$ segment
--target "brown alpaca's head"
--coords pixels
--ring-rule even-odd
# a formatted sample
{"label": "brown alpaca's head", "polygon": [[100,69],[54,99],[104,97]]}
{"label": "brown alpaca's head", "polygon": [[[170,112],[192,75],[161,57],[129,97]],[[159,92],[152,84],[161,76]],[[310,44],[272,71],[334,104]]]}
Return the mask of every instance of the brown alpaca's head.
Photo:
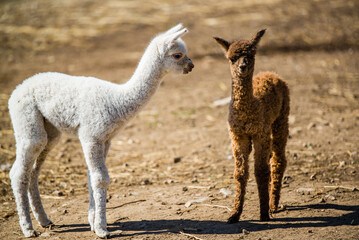
{"label": "brown alpaca's head", "polygon": [[252,73],[254,68],[255,57],[257,44],[258,44],[261,38],[265,32],[265,28],[254,35],[251,40],[240,40],[232,42],[229,42],[221,38],[214,37],[215,41],[221,46],[224,51],[226,57],[229,61],[232,73],[236,76],[240,75],[244,76]]}

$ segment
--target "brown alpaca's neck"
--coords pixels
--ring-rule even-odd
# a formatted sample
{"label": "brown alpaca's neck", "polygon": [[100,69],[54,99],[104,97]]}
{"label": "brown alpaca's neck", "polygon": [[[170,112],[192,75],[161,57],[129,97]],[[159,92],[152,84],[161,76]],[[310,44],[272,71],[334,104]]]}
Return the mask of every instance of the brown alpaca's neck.
{"label": "brown alpaca's neck", "polygon": [[249,104],[250,106],[253,101],[253,84],[252,82],[253,72],[252,70],[249,74],[245,75],[240,74],[232,78],[232,107],[237,108],[235,109],[243,110],[247,109]]}

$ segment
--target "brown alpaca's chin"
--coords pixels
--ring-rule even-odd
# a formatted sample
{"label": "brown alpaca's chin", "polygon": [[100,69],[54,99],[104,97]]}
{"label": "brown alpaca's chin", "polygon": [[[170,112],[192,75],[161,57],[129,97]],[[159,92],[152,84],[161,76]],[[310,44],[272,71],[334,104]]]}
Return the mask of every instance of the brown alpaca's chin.
{"label": "brown alpaca's chin", "polygon": [[250,68],[248,67],[238,67],[237,70],[240,76],[241,75],[248,75],[249,73]]}
{"label": "brown alpaca's chin", "polygon": [[244,71],[242,70],[238,70],[238,74],[237,72],[238,76],[245,77],[249,74],[249,71],[245,70]]}

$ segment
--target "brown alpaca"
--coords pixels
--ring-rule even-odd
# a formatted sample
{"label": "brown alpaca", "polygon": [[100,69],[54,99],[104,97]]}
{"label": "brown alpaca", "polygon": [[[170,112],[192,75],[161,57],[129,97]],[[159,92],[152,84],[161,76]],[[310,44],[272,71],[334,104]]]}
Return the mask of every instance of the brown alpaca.
{"label": "brown alpaca", "polygon": [[248,177],[248,158],[252,148],[252,142],[254,147],[255,173],[259,195],[260,205],[260,220],[265,221],[270,220],[269,211],[273,212],[277,211],[280,195],[281,185],[283,176],[287,163],[285,155],[285,150],[288,134],[289,96],[289,90],[286,83],[276,74],[271,72],[261,72],[253,78],[256,49],[258,43],[266,30],[261,30],[250,40],[245,40],[235,41],[231,43],[220,38],[214,37],[217,43],[224,49],[226,58],[229,60],[232,77],[232,90],[231,101],[229,107],[229,116],[228,121],[229,133],[232,140],[233,153],[235,160],[235,168],[234,177],[236,181],[236,195],[234,208],[232,214],[228,220],[228,224],[238,222],[243,209],[244,199]]}

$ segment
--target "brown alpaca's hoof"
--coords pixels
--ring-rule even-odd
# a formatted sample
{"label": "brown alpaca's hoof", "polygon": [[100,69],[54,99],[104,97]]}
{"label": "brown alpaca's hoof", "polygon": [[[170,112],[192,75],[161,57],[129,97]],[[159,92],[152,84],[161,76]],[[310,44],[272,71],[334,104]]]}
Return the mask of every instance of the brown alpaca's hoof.
{"label": "brown alpaca's hoof", "polygon": [[278,204],[271,203],[275,201],[271,201],[269,208],[270,208],[270,213],[276,213],[278,210]]}
{"label": "brown alpaca's hoof", "polygon": [[236,223],[239,222],[239,216],[235,214],[233,215],[232,216],[228,218],[227,223],[230,224]]}
{"label": "brown alpaca's hoof", "polygon": [[272,209],[272,207],[270,211],[273,215],[273,213],[278,213],[286,210],[286,206],[285,205],[282,205],[278,206]]}
{"label": "brown alpaca's hoof", "polygon": [[270,212],[271,214],[276,213],[278,212],[278,208],[270,208]]}
{"label": "brown alpaca's hoof", "polygon": [[270,217],[268,213],[264,215],[261,215],[260,217],[260,221],[269,221],[270,219]]}

